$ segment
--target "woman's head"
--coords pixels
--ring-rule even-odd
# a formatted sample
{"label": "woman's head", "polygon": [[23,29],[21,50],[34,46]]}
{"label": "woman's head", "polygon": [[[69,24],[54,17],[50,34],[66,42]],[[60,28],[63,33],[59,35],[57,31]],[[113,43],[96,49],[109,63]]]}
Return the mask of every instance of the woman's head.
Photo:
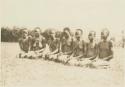
{"label": "woman's head", "polygon": [[107,29],[103,29],[101,32],[101,39],[106,40],[108,38],[109,34],[109,30]]}
{"label": "woman's head", "polygon": [[50,29],[49,32],[49,36],[52,38],[50,39],[55,39],[56,31],[54,29]]}
{"label": "woman's head", "polygon": [[21,35],[24,39],[25,38],[28,36],[28,30],[26,28],[22,28],[24,29],[21,29]]}
{"label": "woman's head", "polygon": [[64,38],[68,38],[72,35],[71,34],[70,28],[66,27],[63,29],[63,33],[62,33]]}
{"label": "woman's head", "polygon": [[82,29],[76,29],[75,36],[77,38],[82,38],[80,37],[84,34],[83,33]]}
{"label": "woman's head", "polygon": [[34,30],[34,33],[35,37],[39,37],[41,34],[41,29],[38,27],[37,26]]}
{"label": "woman's head", "polygon": [[90,31],[88,35],[88,39],[91,41],[93,41],[94,40],[96,36],[96,32],[94,31]]}

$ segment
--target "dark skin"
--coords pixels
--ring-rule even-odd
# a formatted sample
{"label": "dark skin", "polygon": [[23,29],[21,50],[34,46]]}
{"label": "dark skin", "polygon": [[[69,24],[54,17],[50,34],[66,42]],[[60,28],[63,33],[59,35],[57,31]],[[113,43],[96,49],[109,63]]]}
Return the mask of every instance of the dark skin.
{"label": "dark skin", "polygon": [[[37,27],[34,31],[34,36],[35,38],[39,38],[41,36],[41,32],[39,28],[38,30]],[[39,52],[40,53],[44,51],[45,49],[45,47],[44,47],[41,49],[34,52]],[[39,43],[41,44],[40,41]]]}
{"label": "dark skin", "polygon": [[[71,35],[69,30],[65,29],[64,28],[62,35],[63,33],[62,38],[62,42],[63,40],[64,39],[68,40],[71,39]],[[59,55],[68,55],[72,53],[72,51],[68,52],[62,52],[61,48],[62,50],[61,46],[62,48],[62,43],[60,41],[60,48],[59,46],[60,51]]]}
{"label": "dark skin", "polygon": [[28,35],[28,31],[27,30],[23,30],[22,35],[23,38],[26,39]]}
{"label": "dark skin", "polygon": [[[80,41],[82,36],[82,32],[80,30],[76,30],[75,37],[78,42]],[[74,55],[75,49],[74,49],[70,57],[70,58],[74,57],[73,58],[78,59],[82,58],[84,55],[85,54],[80,55],[76,57],[75,58]],[[85,48],[84,46],[84,48],[83,51]]]}
{"label": "dark skin", "polygon": [[[23,40],[27,40],[28,38],[28,29],[27,31],[26,29],[22,31],[22,36]],[[23,43],[22,45],[23,41],[19,41],[19,44],[22,51],[23,49]],[[30,50],[30,42],[28,41],[29,46],[27,52]]]}
{"label": "dark skin", "polygon": [[[91,31],[88,36],[88,38],[91,44],[95,43],[94,42],[94,41],[96,34],[94,31]],[[92,60],[96,58],[98,56],[96,55],[94,55],[94,56],[87,58],[90,60]],[[98,53],[98,50],[96,50],[96,54]]]}
{"label": "dark skin", "polygon": [[[50,35],[51,39],[54,41],[56,39],[55,35],[56,37],[56,32],[54,31],[52,31]],[[51,52],[47,54],[52,55],[58,53],[59,49],[58,51],[58,46],[57,49],[52,52]]]}
{"label": "dark skin", "polygon": [[[106,42],[109,35],[109,31],[105,31],[101,32],[101,39],[104,41],[102,42]],[[111,52],[111,55],[107,57],[103,58],[103,60],[107,61],[113,58],[113,52],[112,48],[110,48]]]}

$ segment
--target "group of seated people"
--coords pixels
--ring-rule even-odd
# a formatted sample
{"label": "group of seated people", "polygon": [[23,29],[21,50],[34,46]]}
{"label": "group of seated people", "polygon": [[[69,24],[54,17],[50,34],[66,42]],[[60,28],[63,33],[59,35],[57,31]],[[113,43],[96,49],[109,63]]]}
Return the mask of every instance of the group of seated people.
{"label": "group of seated people", "polygon": [[64,28],[62,32],[56,31],[53,29],[51,29],[45,30],[44,34],[39,27],[36,27],[33,31],[33,36],[29,35],[28,30],[24,28],[24,29],[21,30],[21,37],[19,40],[19,44],[21,51],[19,54],[19,58],[29,58],[33,59],[40,58],[46,60],[48,60],[58,62],[64,64],[76,66],[89,67],[105,67],[109,66],[109,62],[113,57],[113,52],[112,48],[113,48],[112,42],[107,40],[107,39],[109,35],[109,30],[107,29],[103,29],[101,32],[101,38],[100,42],[97,43],[95,37],[96,39],[96,32],[94,31],[90,31],[88,35],[88,40],[90,41],[84,41],[83,30],[81,29],[76,29],[75,33],[73,34],[72,34],[70,29],[67,27]]}

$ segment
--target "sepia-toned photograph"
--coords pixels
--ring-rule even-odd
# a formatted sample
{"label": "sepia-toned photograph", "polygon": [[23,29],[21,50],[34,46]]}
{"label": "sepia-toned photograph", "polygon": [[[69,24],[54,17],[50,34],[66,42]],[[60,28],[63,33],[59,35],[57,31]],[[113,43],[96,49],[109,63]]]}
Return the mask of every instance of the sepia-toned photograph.
{"label": "sepia-toned photograph", "polygon": [[124,87],[125,65],[125,8],[125,0],[0,0],[0,7],[1,13],[0,18],[1,38],[0,49],[1,47],[0,58],[0,87]]}

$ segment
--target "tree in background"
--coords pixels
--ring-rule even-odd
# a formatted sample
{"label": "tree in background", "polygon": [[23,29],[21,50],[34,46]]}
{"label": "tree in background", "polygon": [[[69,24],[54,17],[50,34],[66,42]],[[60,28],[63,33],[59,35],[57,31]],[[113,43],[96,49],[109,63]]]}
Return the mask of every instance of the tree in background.
{"label": "tree in background", "polygon": [[7,27],[2,27],[1,30],[1,41],[4,42],[17,42],[19,37],[20,37],[20,29],[15,27],[12,28],[14,29],[11,29]]}

